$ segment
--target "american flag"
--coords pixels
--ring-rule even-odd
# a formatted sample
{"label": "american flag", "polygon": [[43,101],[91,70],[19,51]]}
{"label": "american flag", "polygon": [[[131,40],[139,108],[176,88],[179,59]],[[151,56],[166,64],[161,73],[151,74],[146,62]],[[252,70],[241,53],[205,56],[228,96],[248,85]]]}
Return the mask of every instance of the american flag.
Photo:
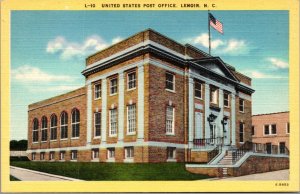
{"label": "american flag", "polygon": [[210,26],[211,26],[216,30],[222,34],[223,34],[223,24],[219,21],[210,13],[209,14]]}

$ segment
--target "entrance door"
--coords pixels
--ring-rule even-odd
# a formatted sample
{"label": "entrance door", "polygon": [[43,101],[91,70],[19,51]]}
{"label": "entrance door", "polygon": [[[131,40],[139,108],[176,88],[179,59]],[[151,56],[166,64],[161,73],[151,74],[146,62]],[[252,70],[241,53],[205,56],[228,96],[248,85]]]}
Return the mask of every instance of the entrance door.
{"label": "entrance door", "polygon": [[272,144],[271,143],[267,143],[266,146],[266,148],[267,154],[271,154],[272,152]]}
{"label": "entrance door", "polygon": [[203,121],[202,113],[200,112],[195,112],[195,138],[198,139],[202,139],[203,137],[203,131],[202,133],[203,129],[202,128],[203,123],[202,119]]}
{"label": "entrance door", "polygon": [[210,143],[213,144],[215,143],[215,140],[216,136],[215,138],[216,134],[215,135],[216,131],[216,123],[211,123],[210,126]]}
{"label": "entrance door", "polygon": [[230,134],[231,136],[230,131],[230,122],[229,119],[226,125],[224,125],[224,144],[226,145],[230,145],[230,137],[231,139]]}

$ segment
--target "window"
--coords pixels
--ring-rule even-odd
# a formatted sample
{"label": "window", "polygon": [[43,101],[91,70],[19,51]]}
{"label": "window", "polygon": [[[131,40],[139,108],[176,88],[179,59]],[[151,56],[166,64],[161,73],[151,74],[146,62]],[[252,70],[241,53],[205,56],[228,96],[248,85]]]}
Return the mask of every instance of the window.
{"label": "window", "polygon": [[170,159],[175,159],[175,155],[176,149],[175,147],[167,147],[167,158]]}
{"label": "window", "polygon": [[77,160],[77,150],[73,150],[72,152],[71,150],[71,160]]}
{"label": "window", "polygon": [[127,133],[130,134],[135,134],[136,130],[136,105],[130,105],[128,106],[127,107]]}
{"label": "window", "polygon": [[127,86],[128,90],[136,88],[136,72],[130,72],[132,73],[128,73],[128,78],[127,76],[128,81],[128,85]]}
{"label": "window", "polygon": [[286,133],[289,134],[290,132],[290,126],[289,122],[287,122],[286,127]]}
{"label": "window", "polygon": [[276,124],[271,124],[273,125],[264,125],[264,135],[276,135],[277,131],[276,126]]}
{"label": "window", "polygon": [[127,159],[135,157],[134,156],[134,148],[132,147],[125,147],[125,158]]}
{"label": "window", "polygon": [[99,149],[93,149],[92,152],[92,159],[99,159]]}
{"label": "window", "polygon": [[195,97],[202,99],[202,84],[200,82],[196,81],[195,82]]}
{"label": "window", "polygon": [[251,134],[252,136],[255,135],[255,128],[256,127],[252,126]]}
{"label": "window", "polygon": [[166,134],[174,134],[174,107],[170,106],[167,106],[166,111]]}
{"label": "window", "polygon": [[240,112],[244,112],[244,100],[240,98],[239,101],[239,110]]}
{"label": "window", "polygon": [[62,112],[60,121],[61,131],[61,139],[65,139],[68,138],[68,114],[66,112]]}
{"label": "window", "polygon": [[166,73],[166,89],[168,90],[175,91],[175,75],[174,75],[170,73]]}
{"label": "window", "polygon": [[217,100],[218,96],[218,92],[217,88],[213,87],[211,87],[210,90],[210,103],[217,104],[218,102],[218,98]]}
{"label": "window", "polygon": [[117,109],[111,109],[110,112],[110,116],[109,131],[109,135],[112,136],[116,136],[117,134]]}
{"label": "window", "polygon": [[97,112],[95,113],[94,114],[94,120],[95,118],[94,123],[95,137],[100,137],[101,135],[101,112]]}
{"label": "window", "polygon": [[38,142],[39,133],[38,135],[38,133],[39,123],[37,118],[36,117],[33,121],[33,142]]}
{"label": "window", "polygon": [[279,144],[280,154],[285,154],[285,148],[286,150],[285,142],[280,142]]}
{"label": "window", "polygon": [[239,138],[241,143],[244,142],[244,123],[240,122],[239,133]]}
{"label": "window", "polygon": [[75,137],[79,137],[80,133],[80,113],[78,109],[74,109],[72,112],[72,135],[73,139]]}
{"label": "window", "polygon": [[45,160],[45,152],[41,152],[40,155],[40,160]]}
{"label": "window", "polygon": [[32,153],[32,160],[36,160],[36,153]]}
{"label": "window", "polygon": [[60,160],[64,160],[65,158],[65,152],[63,151],[61,152],[60,153]]}
{"label": "window", "polygon": [[101,84],[96,84],[94,87],[94,98],[97,99],[101,98]]}
{"label": "window", "polygon": [[57,117],[56,115],[52,115],[50,119],[51,120],[50,127],[50,140],[56,140],[57,138]]}
{"label": "window", "polygon": [[117,78],[112,78],[110,81],[110,94],[113,95],[111,94],[116,94],[117,92],[117,82],[118,82]]}
{"label": "window", "polygon": [[50,152],[49,159],[50,160],[54,160],[55,159],[54,156],[55,152]]}
{"label": "window", "polygon": [[225,92],[224,95],[224,107],[229,107],[229,94]]}
{"label": "window", "polygon": [[47,119],[44,115],[42,118],[42,129],[41,130],[42,134],[41,141],[47,141]]}
{"label": "window", "polygon": [[108,157],[107,155],[108,159],[111,159],[115,158],[115,148],[109,148],[107,149],[108,151]]}

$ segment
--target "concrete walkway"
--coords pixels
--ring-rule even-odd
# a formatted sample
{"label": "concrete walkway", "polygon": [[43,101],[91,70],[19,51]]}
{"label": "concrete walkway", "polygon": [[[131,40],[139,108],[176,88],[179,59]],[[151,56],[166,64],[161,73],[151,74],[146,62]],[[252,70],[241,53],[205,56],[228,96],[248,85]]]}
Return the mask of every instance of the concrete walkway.
{"label": "concrete walkway", "polygon": [[66,177],[52,174],[36,171],[22,168],[11,166],[10,167],[10,175],[11,175],[22,181],[82,181],[82,180]]}
{"label": "concrete walkway", "polygon": [[248,175],[236,177],[226,177],[219,179],[213,179],[216,180],[232,181],[239,180],[289,180],[289,169],[285,169],[287,170],[272,171],[272,172],[261,173]]}

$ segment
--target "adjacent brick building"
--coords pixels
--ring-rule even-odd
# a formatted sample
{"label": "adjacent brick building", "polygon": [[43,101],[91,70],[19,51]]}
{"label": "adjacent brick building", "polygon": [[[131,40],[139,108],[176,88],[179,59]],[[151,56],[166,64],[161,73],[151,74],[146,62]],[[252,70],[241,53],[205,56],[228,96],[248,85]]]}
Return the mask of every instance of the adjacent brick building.
{"label": "adjacent brick building", "polygon": [[261,150],[268,153],[274,153],[285,154],[289,149],[289,136],[290,132],[289,119],[289,112],[279,112],[275,113],[264,114],[252,115],[252,137],[253,143],[259,144],[256,147],[257,151]]}
{"label": "adjacent brick building", "polygon": [[238,147],[247,141],[251,141],[251,125],[252,103],[251,96],[254,91],[251,87],[251,79],[235,70],[235,68],[225,63],[218,57],[213,57],[202,51],[190,45],[183,45],[151,29],[147,29],[86,58],[86,66],[82,73],[86,79],[85,86],[77,90],[39,102],[29,105],[28,116],[28,153],[31,160],[43,160],[117,162],[185,162],[206,160],[206,154],[219,145],[226,147]]}

